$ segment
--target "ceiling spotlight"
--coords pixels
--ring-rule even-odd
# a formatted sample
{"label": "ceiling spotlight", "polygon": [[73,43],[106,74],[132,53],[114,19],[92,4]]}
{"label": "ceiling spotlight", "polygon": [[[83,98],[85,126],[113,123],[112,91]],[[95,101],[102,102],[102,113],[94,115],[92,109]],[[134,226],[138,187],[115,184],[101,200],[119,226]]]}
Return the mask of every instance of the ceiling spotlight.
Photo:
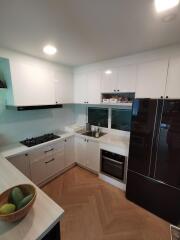
{"label": "ceiling spotlight", "polygon": [[106,74],[108,75],[112,74],[112,71],[110,70],[106,70],[105,73]]}
{"label": "ceiling spotlight", "polygon": [[155,7],[157,12],[159,13],[167,11],[174,8],[178,6],[180,2],[180,0],[154,0]]}
{"label": "ceiling spotlight", "polygon": [[44,45],[43,51],[45,54],[50,55],[55,55],[57,52],[57,48],[55,46],[51,45],[46,45],[45,47]]}

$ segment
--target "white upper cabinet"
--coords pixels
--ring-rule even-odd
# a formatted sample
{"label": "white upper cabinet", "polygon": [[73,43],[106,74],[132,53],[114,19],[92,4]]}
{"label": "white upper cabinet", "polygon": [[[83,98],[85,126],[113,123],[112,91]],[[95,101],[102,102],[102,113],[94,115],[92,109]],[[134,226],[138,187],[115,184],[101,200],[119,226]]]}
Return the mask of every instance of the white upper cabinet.
{"label": "white upper cabinet", "polygon": [[171,59],[170,60],[169,68],[167,81],[165,97],[166,95],[168,98],[179,99],[180,97],[180,57],[176,57]]}
{"label": "white upper cabinet", "polygon": [[119,68],[118,71],[117,87],[116,87],[118,92],[135,92],[136,90],[137,71],[137,67],[134,65],[127,65],[129,66],[124,66]]}
{"label": "white upper cabinet", "polygon": [[3,65],[1,61],[0,72],[5,76],[8,88],[7,99],[7,105],[18,106],[27,106],[48,105],[52,105],[60,103],[73,103],[73,74],[71,69],[42,61],[35,58],[28,57],[16,55],[11,58],[3,60]]}
{"label": "white upper cabinet", "polygon": [[54,75],[55,91],[55,98],[56,104],[60,104],[73,103],[73,74],[71,72],[59,71],[55,71]]}
{"label": "white upper cabinet", "polygon": [[129,66],[124,66],[117,68],[112,69],[108,70],[111,72],[103,71],[102,75],[101,84],[101,91],[102,93],[106,93],[129,92],[135,92],[136,87],[137,71],[136,66],[134,65],[127,65]]}
{"label": "white upper cabinet", "polygon": [[38,66],[35,64],[26,62],[16,61],[10,61],[11,78],[12,82],[12,86],[14,101],[13,105],[23,106],[38,105],[42,105],[55,104],[54,84],[53,77],[53,73],[51,69],[48,69],[43,66]]}
{"label": "white upper cabinet", "polygon": [[136,94],[136,98],[159,98],[164,97],[166,83],[168,67],[168,60],[164,59],[166,60],[162,60],[150,62],[138,65],[137,76]]}
{"label": "white upper cabinet", "polygon": [[106,73],[108,72],[104,70],[102,73],[101,82],[101,93],[108,93],[115,92],[117,89],[118,72],[118,70],[116,69],[110,69],[111,73]]}
{"label": "white upper cabinet", "polygon": [[79,73],[74,75],[74,103],[86,103],[87,101],[87,78],[85,73]]}
{"label": "white upper cabinet", "polygon": [[87,102],[90,104],[100,104],[101,100],[100,88],[101,80],[101,76],[100,72],[96,71],[98,72],[89,72],[87,75]]}
{"label": "white upper cabinet", "polygon": [[93,104],[99,104],[100,102],[100,86],[101,76],[100,72],[96,71],[94,72],[80,73],[75,74],[74,79],[74,103]]}

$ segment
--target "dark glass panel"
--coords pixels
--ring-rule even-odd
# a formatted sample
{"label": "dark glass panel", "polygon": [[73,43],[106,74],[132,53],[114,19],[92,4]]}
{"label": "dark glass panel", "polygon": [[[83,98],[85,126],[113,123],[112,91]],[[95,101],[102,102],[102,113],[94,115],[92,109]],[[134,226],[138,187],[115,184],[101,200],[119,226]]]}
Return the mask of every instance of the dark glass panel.
{"label": "dark glass panel", "polygon": [[131,116],[132,110],[130,109],[112,109],[111,124],[111,128],[114,129],[125,131],[130,131],[131,121]]}
{"label": "dark glass panel", "polygon": [[99,108],[91,107],[93,108],[88,108],[88,122],[91,126],[92,125],[108,128],[108,109],[106,108]]}

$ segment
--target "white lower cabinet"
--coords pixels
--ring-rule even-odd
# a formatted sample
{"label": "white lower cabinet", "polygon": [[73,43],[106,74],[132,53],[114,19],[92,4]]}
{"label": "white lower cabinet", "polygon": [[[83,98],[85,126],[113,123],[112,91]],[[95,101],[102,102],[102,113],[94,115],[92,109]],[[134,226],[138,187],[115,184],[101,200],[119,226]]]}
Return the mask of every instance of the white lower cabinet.
{"label": "white lower cabinet", "polygon": [[86,150],[86,140],[85,138],[80,136],[76,136],[75,141],[75,150],[76,162],[83,166],[86,166],[86,161],[87,163],[86,157],[87,159]]}
{"label": "white lower cabinet", "polygon": [[92,170],[98,172],[100,171],[100,152],[99,143],[95,141],[88,139],[87,140],[86,150],[87,162],[87,167]]}
{"label": "white lower cabinet", "polygon": [[76,156],[76,162],[83,166],[88,168],[96,172],[99,172],[100,168],[100,156],[99,143],[96,141],[92,139],[82,136],[76,136],[75,144]]}
{"label": "white lower cabinet", "polygon": [[26,152],[25,154],[21,154],[11,157],[8,158],[9,163],[10,162],[25,175],[30,178],[29,160],[29,156]]}
{"label": "white lower cabinet", "polygon": [[55,175],[59,172],[64,169],[65,166],[64,161],[64,141],[60,141],[60,142],[49,145],[41,148],[37,150],[34,150],[29,153],[30,159],[30,163],[31,177],[32,181],[38,185],[44,182],[49,178]]}
{"label": "white lower cabinet", "polygon": [[69,167],[71,165],[75,162],[74,151],[74,136],[70,137],[69,137],[64,140],[64,159],[65,167]]}

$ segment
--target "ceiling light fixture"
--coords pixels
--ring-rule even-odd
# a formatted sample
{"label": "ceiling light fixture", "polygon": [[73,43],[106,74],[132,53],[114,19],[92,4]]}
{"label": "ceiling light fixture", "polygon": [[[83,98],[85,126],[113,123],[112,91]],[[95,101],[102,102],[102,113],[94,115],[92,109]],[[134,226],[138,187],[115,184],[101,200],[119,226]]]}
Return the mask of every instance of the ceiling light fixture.
{"label": "ceiling light fixture", "polygon": [[55,46],[51,45],[46,45],[45,47],[44,45],[43,51],[45,54],[50,55],[55,55],[57,52],[57,48]]}
{"label": "ceiling light fixture", "polygon": [[110,70],[106,70],[105,73],[106,74],[108,75],[112,74],[112,71]]}
{"label": "ceiling light fixture", "polygon": [[167,11],[174,8],[178,6],[180,2],[180,0],[154,0],[155,7],[157,12],[159,13]]}

